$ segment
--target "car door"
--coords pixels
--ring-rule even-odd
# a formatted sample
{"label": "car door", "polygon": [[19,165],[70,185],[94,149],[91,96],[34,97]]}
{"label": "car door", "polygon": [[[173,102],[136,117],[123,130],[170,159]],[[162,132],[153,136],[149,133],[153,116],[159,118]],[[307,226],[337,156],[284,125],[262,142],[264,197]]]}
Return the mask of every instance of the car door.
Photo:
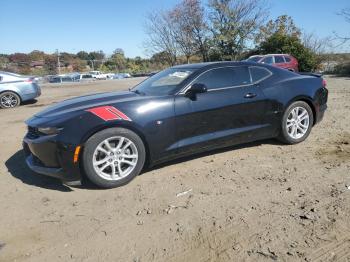
{"label": "car door", "polygon": [[262,120],[264,113],[266,100],[259,87],[252,83],[247,66],[228,66],[226,67],[214,68],[210,69],[203,73],[190,83],[189,87],[195,83],[204,84],[207,88],[207,92],[196,94],[195,97],[187,96],[183,91],[175,97],[175,117],[177,146],[179,152],[196,151],[200,151],[205,148],[222,146],[250,141],[259,137],[259,129],[262,128]]}

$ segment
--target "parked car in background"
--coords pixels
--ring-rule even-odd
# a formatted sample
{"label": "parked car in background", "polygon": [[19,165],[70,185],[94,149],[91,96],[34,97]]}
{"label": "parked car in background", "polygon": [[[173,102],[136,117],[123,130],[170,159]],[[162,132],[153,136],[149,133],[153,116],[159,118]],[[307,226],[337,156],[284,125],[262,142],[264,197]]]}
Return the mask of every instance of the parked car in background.
{"label": "parked car in background", "polygon": [[33,77],[23,76],[17,74],[5,72],[0,71],[0,108],[12,108],[20,105],[20,103],[26,101],[34,99],[41,95],[41,90],[39,86],[36,82]]}
{"label": "parked car in background", "polygon": [[107,79],[113,79],[115,75],[114,73],[107,73],[105,74]]}
{"label": "parked car in background", "polygon": [[81,77],[81,74],[79,73],[72,73],[68,74],[58,75],[50,77],[49,82],[51,83],[55,83],[72,82],[79,82]]}
{"label": "parked car in background", "polygon": [[80,74],[80,82],[90,81],[94,81],[96,79],[94,78],[93,78],[92,74],[88,73],[84,73]]}
{"label": "parked car in background", "polygon": [[254,62],[258,63],[269,64],[277,67],[286,69],[290,71],[297,72],[298,72],[298,63],[297,59],[290,55],[286,54],[270,54],[266,55],[256,55],[249,57],[246,61]]}
{"label": "parked car in background", "polygon": [[132,76],[128,73],[116,73],[118,74],[114,74],[113,79],[118,79],[129,78]]}
{"label": "parked car in background", "polygon": [[105,74],[99,71],[90,71],[89,74],[91,74],[93,78],[100,80],[105,80],[109,78],[109,75],[107,74]]}

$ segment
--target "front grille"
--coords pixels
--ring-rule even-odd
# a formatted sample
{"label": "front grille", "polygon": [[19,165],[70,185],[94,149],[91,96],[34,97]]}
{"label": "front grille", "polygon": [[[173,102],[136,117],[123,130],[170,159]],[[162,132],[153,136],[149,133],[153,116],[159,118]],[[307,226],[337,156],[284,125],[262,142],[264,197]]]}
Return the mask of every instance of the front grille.
{"label": "front grille", "polygon": [[32,139],[36,139],[40,137],[41,135],[42,137],[42,133],[41,133],[37,130],[39,129],[34,127],[28,126],[27,138]]}

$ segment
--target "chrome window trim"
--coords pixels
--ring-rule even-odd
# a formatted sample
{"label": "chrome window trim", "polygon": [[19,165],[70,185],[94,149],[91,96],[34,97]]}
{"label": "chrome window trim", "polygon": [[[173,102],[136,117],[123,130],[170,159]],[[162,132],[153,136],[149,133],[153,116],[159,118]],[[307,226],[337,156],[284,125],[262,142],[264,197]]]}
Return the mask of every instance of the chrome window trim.
{"label": "chrome window trim", "polygon": [[273,73],[269,70],[267,68],[258,66],[248,66],[249,72],[252,77],[252,75],[250,69],[250,68],[254,67],[265,70],[266,71],[269,73],[268,75],[254,82],[252,80],[252,84],[257,84],[263,81],[273,75]]}
{"label": "chrome window trim", "polygon": [[[208,92],[216,91],[234,88],[240,87],[244,87],[253,85],[257,84],[266,79],[270,77],[273,73],[269,70],[263,67],[257,66],[248,66],[247,64],[246,68],[247,67],[249,73],[250,79],[252,82],[252,77],[251,75],[250,68],[253,67],[261,68],[269,72],[269,75],[257,81],[249,83],[250,84],[240,85],[231,86],[216,88],[212,89],[208,89]],[[188,84],[181,90],[176,94],[178,95],[185,94],[190,87],[192,86],[193,82],[197,80],[199,77],[208,72],[215,69],[227,68],[231,68],[240,67],[242,66],[223,66],[219,67],[211,68],[205,71],[200,74]]]}
{"label": "chrome window trim", "polygon": [[282,57],[284,62],[282,63],[286,63],[285,56],[283,55],[274,55],[274,60],[276,64],[276,60],[275,57]]}

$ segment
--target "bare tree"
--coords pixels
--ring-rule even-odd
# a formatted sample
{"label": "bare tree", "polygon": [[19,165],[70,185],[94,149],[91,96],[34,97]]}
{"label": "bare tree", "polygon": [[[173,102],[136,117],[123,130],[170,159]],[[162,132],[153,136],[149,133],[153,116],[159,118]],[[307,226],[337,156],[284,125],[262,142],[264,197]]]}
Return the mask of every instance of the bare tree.
{"label": "bare tree", "polygon": [[308,48],[314,53],[318,55],[319,55],[323,54],[331,49],[332,49],[333,45],[332,43],[332,39],[330,36],[328,37],[321,38],[316,35],[313,33],[308,33],[304,32],[302,35],[302,42],[304,46]]}
{"label": "bare tree", "polygon": [[173,9],[169,11],[169,16],[171,20],[172,24],[171,25],[175,40],[180,52],[186,57],[186,62],[189,63],[190,58],[196,51],[192,29],[192,26],[187,16],[187,11],[185,6],[179,4]]}
{"label": "bare tree", "polygon": [[209,32],[208,25],[207,16],[203,7],[200,0],[183,0],[178,6],[182,11],[182,18],[187,26],[187,28],[191,33],[191,37],[197,51],[201,54],[203,61],[208,61],[209,39]]}
{"label": "bare tree", "polygon": [[182,53],[186,56],[187,62],[188,64],[190,56],[198,52],[200,53],[204,61],[208,61],[208,44],[207,46],[208,38],[208,31],[205,19],[204,9],[201,5],[200,0],[182,0],[181,2],[168,12],[171,18],[172,18],[176,41],[180,48]]}
{"label": "bare tree", "polygon": [[146,48],[152,54],[162,52],[169,54],[169,63],[174,64],[178,55],[185,55],[188,64],[191,56],[199,52],[205,62],[208,60],[208,31],[204,13],[204,9],[201,4],[200,0],[182,0],[181,2],[169,10],[162,11],[147,15],[146,32],[148,36],[148,40],[146,43]]}
{"label": "bare tree", "polygon": [[[345,20],[346,22],[350,23],[350,8],[345,8],[341,10],[338,14],[338,15],[342,16]],[[336,32],[335,34],[337,39],[341,41],[342,42],[338,45],[341,45],[349,41],[350,40],[350,36],[339,36]]]}
{"label": "bare tree", "polygon": [[340,13],[338,14],[342,16],[343,16],[346,21],[350,23],[350,8],[344,8],[346,9],[342,9]]}
{"label": "bare tree", "polygon": [[209,0],[210,14],[210,19],[215,45],[219,50],[222,59],[230,58],[231,60],[237,59],[238,54],[242,52],[246,48],[249,41],[253,40],[255,34],[264,21],[266,16],[267,16],[266,3],[259,0]]}
{"label": "bare tree", "polygon": [[152,54],[157,53],[163,52],[167,60],[168,64],[173,65],[177,62],[178,48],[175,38],[175,34],[172,26],[172,22],[167,12],[163,11],[159,11],[157,12],[147,14],[146,21],[145,30],[148,37],[147,41],[144,44],[147,51]]}

